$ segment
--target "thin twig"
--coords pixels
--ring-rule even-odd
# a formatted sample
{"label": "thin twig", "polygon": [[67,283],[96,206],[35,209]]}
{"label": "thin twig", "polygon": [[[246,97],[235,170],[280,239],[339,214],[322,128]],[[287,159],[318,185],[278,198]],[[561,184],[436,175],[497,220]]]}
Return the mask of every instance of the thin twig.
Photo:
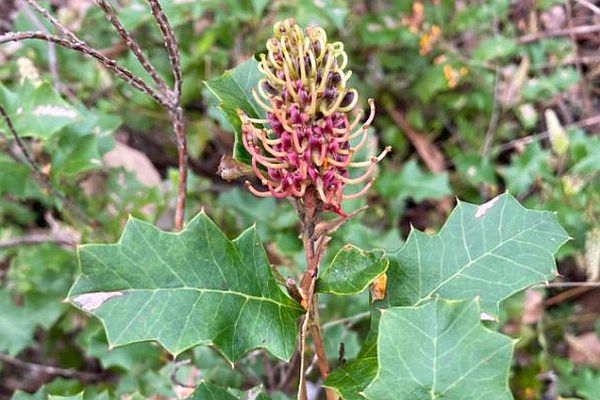
{"label": "thin twig", "polygon": [[[66,197],[53,186],[48,176],[44,174],[39,166],[30,153],[18,134],[14,125],[4,106],[0,103],[0,115],[24,158],[26,163],[32,172],[33,176],[40,185],[48,192],[59,199],[63,203],[63,207],[72,212],[83,221],[90,225],[94,225],[94,221],[92,220],[83,212],[79,206]],[[3,146],[10,157],[17,162],[23,162],[12,149],[10,146]]]}
{"label": "thin twig", "polygon": [[182,72],[179,51],[178,44],[171,26],[158,0],[148,0],[153,14],[164,39],[164,43],[172,68],[174,80],[174,84],[175,92],[179,98],[181,94],[182,78]]}
{"label": "thin twig", "polygon": [[19,136],[13,123],[6,110],[2,104],[0,104],[0,115],[3,119],[9,131],[16,143],[27,162],[35,174],[43,178],[44,184],[46,186],[51,186],[45,174],[41,170],[41,169],[37,163],[30,154],[27,148]]}
{"label": "thin twig", "polygon": [[78,43],[83,44],[83,41],[80,39],[57,19],[53,17],[50,13],[35,0],[21,0],[27,2],[27,4],[41,15],[45,19],[49,22],[64,36],[70,41],[74,43]]}
{"label": "thin twig", "polygon": [[148,0],[153,15],[160,30],[163,37],[164,45],[170,61],[174,81],[173,84],[174,90],[164,94],[171,100],[172,105],[169,109],[169,113],[172,123],[173,130],[176,136],[177,142],[179,173],[178,195],[176,204],[175,217],[175,229],[180,231],[183,227],[187,188],[188,159],[186,134],[185,127],[185,122],[181,105],[182,86],[183,78],[178,44],[173,29],[168,20],[158,0]]}
{"label": "thin twig", "polygon": [[[496,69],[494,77],[494,83],[492,103],[492,112],[490,120],[488,127],[486,131],[484,142],[481,152],[482,157],[485,158],[489,155],[489,152],[493,143],[497,127],[499,120],[499,98],[500,76],[500,70]],[[494,18],[493,25],[495,39],[498,35],[498,22],[497,18]]]}
{"label": "thin twig", "polygon": [[552,297],[544,301],[544,306],[549,307],[560,303],[569,299],[586,293],[595,287],[583,286],[579,286],[577,287],[572,287],[567,290]]}
{"label": "thin twig", "polygon": [[600,15],[600,7],[597,6],[591,3],[587,0],[574,0],[578,3],[586,8],[587,8],[597,14]]}
{"label": "thin twig", "polygon": [[39,31],[28,31],[24,32],[8,33],[0,35],[0,43],[18,42],[32,39],[37,40],[41,40],[54,43],[61,46],[81,53],[94,59],[117,75],[117,76],[136,89],[148,95],[165,108],[169,109],[171,106],[164,96],[149,86],[141,79],[124,67],[118,65],[116,61],[107,57],[99,51],[82,42],[75,42],[62,38],[58,36]]}
{"label": "thin twig", "polygon": [[96,60],[134,88],[149,96],[168,111],[177,142],[179,170],[179,181],[175,219],[175,229],[181,230],[183,225],[187,188],[187,176],[188,166],[187,143],[185,131],[185,122],[181,105],[182,82],[183,78],[178,44],[173,30],[158,0],[148,0],[153,15],[160,29],[171,65],[174,79],[173,90],[169,89],[154,67],[144,55],[137,43],[117,18],[113,8],[104,0],[95,0],[115,28],[122,39],[157,85],[158,90],[150,86],[142,79],[101,52],[85,43],[53,16],[35,0],[24,0],[56,28],[64,37],[42,32],[27,32],[7,33],[0,36],[0,43],[17,42],[32,39],[43,40],[81,53]]}
{"label": "thin twig", "polygon": [[0,249],[5,249],[13,247],[34,245],[46,243],[53,243],[62,245],[68,248],[75,248],[76,242],[69,238],[61,236],[56,234],[48,233],[36,233],[25,236],[0,240]]}
{"label": "thin twig", "polygon": [[0,361],[18,368],[24,369],[35,372],[40,373],[68,378],[73,378],[85,381],[97,381],[102,379],[105,374],[101,373],[94,373],[79,371],[72,369],[67,369],[51,366],[28,362],[16,358],[0,352]]}
{"label": "thin twig", "polygon": [[341,318],[333,320],[327,322],[322,325],[322,329],[325,330],[334,326],[342,324],[347,326],[352,326],[357,322],[363,319],[367,318],[371,315],[371,311],[366,311],[349,317]]}
{"label": "thin twig", "polygon": [[552,288],[560,288],[581,287],[600,287],[600,282],[589,282],[585,281],[587,282],[552,282],[545,284],[545,287]]}
{"label": "thin twig", "polygon": [[105,0],[94,0],[102,10],[106,16],[106,17],[116,30],[126,46],[131,50],[137,59],[163,93],[166,93],[168,89],[165,82],[154,67],[145,56],[136,40],[133,37],[130,32],[126,30],[117,17],[114,8]]}
{"label": "thin twig", "polygon": [[580,78],[578,83],[580,88],[582,99],[582,104],[584,111],[584,116],[590,115],[591,105],[591,100],[589,95],[588,84],[586,76],[583,71],[582,63],[580,62],[579,51],[579,47],[577,43],[576,37],[572,30],[574,27],[572,19],[572,10],[570,0],[567,0],[565,3],[567,18],[568,26],[571,30],[570,37],[576,62],[575,63],[576,69]]}
{"label": "thin twig", "polygon": [[566,29],[557,29],[534,33],[522,36],[517,39],[517,44],[524,44],[534,42],[538,40],[543,39],[554,37],[566,36],[575,35],[582,35],[592,33],[600,32],[600,24],[598,25],[584,25]]}
{"label": "thin twig", "polygon": [[[532,135],[527,136],[509,141],[500,145],[495,148],[496,151],[500,152],[508,150],[514,147],[528,144],[538,140],[547,138],[549,135],[549,131],[546,131]],[[597,115],[565,126],[565,129],[567,129],[575,127],[580,128],[592,126],[598,124],[600,127],[600,115]]]}
{"label": "thin twig", "polygon": [[[315,188],[310,187],[306,192],[301,204],[295,204],[301,223],[301,234],[307,265],[300,284],[300,290],[303,297],[302,304],[306,310],[303,320],[300,338],[301,374],[300,394],[304,389],[305,363],[305,355],[304,351],[307,331],[310,331],[313,342],[321,376],[325,380],[329,374],[330,369],[323,343],[320,327],[315,289],[319,266],[328,238],[327,236],[319,236],[316,231],[322,206]],[[338,398],[334,391],[326,388],[325,391],[327,400],[334,400]],[[302,398],[299,393],[299,400]]]}
{"label": "thin twig", "polygon": [[176,110],[169,112],[172,122],[172,126],[176,136],[177,142],[179,174],[178,193],[175,214],[175,226],[176,230],[181,230],[183,227],[186,200],[187,186],[188,162],[187,143],[185,129],[185,125],[182,108],[178,106]]}
{"label": "thin twig", "polygon": [[[52,77],[53,83],[56,90],[60,90],[62,85],[61,85],[59,77],[59,71],[57,62],[56,51],[56,44],[48,42],[48,62],[50,73]],[[38,30],[49,33],[46,28],[33,13],[31,9],[25,5],[21,5],[21,9],[25,15]]]}

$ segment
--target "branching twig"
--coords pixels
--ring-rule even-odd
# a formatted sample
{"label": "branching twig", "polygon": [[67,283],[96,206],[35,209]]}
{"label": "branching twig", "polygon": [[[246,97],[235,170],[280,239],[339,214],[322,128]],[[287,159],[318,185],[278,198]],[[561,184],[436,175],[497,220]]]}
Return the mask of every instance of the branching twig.
{"label": "branching twig", "polygon": [[173,104],[169,111],[174,132],[176,136],[177,142],[179,169],[179,178],[178,195],[175,216],[175,224],[177,230],[181,230],[183,226],[185,207],[185,199],[187,188],[187,178],[188,164],[187,143],[185,131],[185,123],[181,106],[182,83],[183,79],[179,50],[178,45],[173,29],[168,20],[158,0],[148,0],[153,15],[160,30],[163,37],[164,45],[170,61],[174,81],[173,86],[173,91],[168,91],[165,95],[171,99]]}
{"label": "branching twig", "polygon": [[[527,136],[509,141],[500,145],[495,148],[496,151],[500,152],[508,150],[514,147],[519,146],[526,145],[537,140],[548,138],[549,134],[548,130],[534,135]],[[600,125],[600,114],[565,126],[565,130],[574,127],[580,128],[587,127],[595,125]]]}
{"label": "branching twig", "polygon": [[99,51],[80,41],[76,42],[54,35],[39,31],[29,31],[25,32],[10,32],[0,36],[0,43],[18,42],[33,39],[54,43],[62,47],[76,51],[94,59],[111,71],[117,76],[136,89],[146,94],[151,97],[158,103],[164,107],[170,108],[170,105],[164,97],[154,89],[147,85],[144,81],[122,66],[118,65],[116,61],[107,57]]}
{"label": "branching twig", "polygon": [[182,74],[179,51],[178,44],[174,34],[174,32],[160,4],[157,0],[148,0],[153,14],[163,37],[165,46],[172,68],[174,80],[174,89],[178,99],[181,94],[182,79]]}
{"label": "branching twig", "polygon": [[574,0],[578,3],[586,8],[587,8],[598,15],[600,15],[600,7],[597,6],[593,4],[587,0]]}
{"label": "branching twig", "polygon": [[13,247],[22,246],[33,245],[47,243],[52,243],[59,244],[66,247],[70,248],[74,248],[77,243],[70,238],[50,233],[34,233],[29,235],[25,236],[0,240],[0,249],[5,249]]}
{"label": "branching twig", "polygon": [[[53,186],[48,176],[44,174],[38,164],[33,158],[25,145],[19,136],[13,123],[4,106],[0,103],[0,117],[1,117],[22,154],[25,162],[32,171],[33,176],[36,180],[43,188],[62,202],[64,207],[68,209],[82,220],[90,225],[94,223],[80,208],[79,206],[66,197]],[[23,162],[15,153],[10,146],[6,146],[6,151],[11,158],[17,162]],[[0,137],[0,145],[1,143],[1,135]]]}
{"label": "branching twig", "polygon": [[525,35],[517,39],[517,43],[520,44],[530,43],[538,40],[547,38],[564,36],[577,35],[582,35],[592,33],[600,32],[600,25],[584,25],[566,29],[557,29],[539,32],[534,33]]}
{"label": "branching twig", "polygon": [[66,27],[57,19],[53,17],[50,13],[35,0],[22,0],[28,3],[30,7],[40,14],[43,18],[49,22],[64,36],[69,40],[74,43],[78,43],[83,44],[83,42],[72,32]]}
{"label": "branching twig", "polygon": [[106,17],[116,30],[126,46],[130,49],[142,66],[145,69],[156,84],[163,93],[167,92],[167,86],[165,82],[160,76],[156,70],[143,53],[139,45],[130,32],[128,32],[118,19],[112,6],[105,0],[94,0],[106,15]]}
{"label": "branching twig", "polygon": [[67,378],[73,378],[85,381],[97,381],[103,378],[104,374],[100,373],[94,373],[79,371],[72,369],[67,369],[39,364],[24,361],[0,352],[0,361],[13,366],[17,368],[26,369],[34,372],[57,376],[61,376]]}
{"label": "branching twig", "polygon": [[586,76],[583,71],[582,65],[580,61],[579,53],[579,49],[573,28],[572,11],[571,7],[570,0],[566,0],[565,5],[566,9],[568,26],[570,30],[570,39],[573,47],[573,51],[576,62],[575,63],[576,68],[578,73],[580,77],[579,85],[582,97],[582,103],[584,111],[584,115],[589,115],[591,108],[591,101],[589,95],[588,84]]}
{"label": "branching twig", "polygon": [[79,38],[52,15],[35,0],[23,0],[55,27],[62,36],[52,34],[45,32],[19,32],[0,35],[0,43],[17,42],[33,39],[41,40],[61,46],[81,53],[88,57],[93,58],[125,82],[141,92],[151,97],[168,112],[172,127],[176,137],[178,153],[179,173],[179,182],[175,218],[175,228],[180,231],[183,226],[187,187],[188,160],[184,118],[181,103],[182,84],[183,78],[178,45],[174,32],[158,0],[148,0],[152,13],[161,32],[170,62],[174,80],[173,89],[170,89],[154,67],[143,53],[139,45],[118,19],[112,6],[105,0],[95,0],[128,48],[130,49],[157,86],[157,88],[148,85],[145,81],[98,50],[92,47]]}
{"label": "branching twig", "polygon": [[[61,86],[56,55],[56,44],[48,42],[48,61],[50,73],[52,77],[55,89],[60,90]],[[47,32],[46,28],[38,19],[33,13],[27,6],[23,5],[22,10],[26,16],[32,23],[35,27],[41,31]]]}

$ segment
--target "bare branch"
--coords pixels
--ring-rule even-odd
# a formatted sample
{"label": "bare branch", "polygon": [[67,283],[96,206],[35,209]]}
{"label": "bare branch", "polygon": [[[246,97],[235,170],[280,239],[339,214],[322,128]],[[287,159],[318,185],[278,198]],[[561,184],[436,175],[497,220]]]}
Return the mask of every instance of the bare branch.
{"label": "bare branch", "polygon": [[177,139],[177,140],[179,175],[178,194],[175,213],[175,227],[178,231],[183,228],[184,214],[185,210],[187,187],[188,162],[187,143],[185,131],[185,124],[183,115],[183,111],[181,107],[177,107],[177,110],[169,112],[171,119],[173,129]]}
{"label": "bare branch", "polygon": [[[56,45],[53,43],[48,43],[48,61],[50,73],[53,80],[54,86],[57,90],[61,90],[61,83],[60,83],[58,66],[56,56]],[[26,17],[30,20],[35,27],[41,31],[48,32],[44,24],[41,23],[37,17],[30,8],[23,4],[20,8],[24,13]]]}
{"label": "bare branch", "polygon": [[[0,103],[0,116],[4,121],[10,133],[21,152],[26,162],[32,171],[34,177],[43,188],[56,197],[72,212],[82,220],[91,225],[93,222],[87,215],[86,216],[77,204],[68,199],[53,186],[47,175],[44,174],[38,164],[33,158],[25,145],[19,136],[13,123],[4,106]],[[9,146],[6,146],[6,150],[9,156],[16,162],[21,162],[21,160]]]}
{"label": "bare branch", "polygon": [[77,43],[84,44],[76,35],[63,25],[60,21],[55,18],[43,7],[38,4],[36,0],[21,0],[26,2],[32,8],[36,11],[45,19],[53,25],[58,31],[72,42]]}
{"label": "bare branch", "polygon": [[160,105],[168,111],[177,142],[179,170],[179,180],[177,200],[175,215],[175,228],[180,231],[183,227],[186,198],[188,162],[185,122],[181,105],[182,82],[183,78],[178,44],[173,30],[158,0],[148,0],[152,13],[161,32],[170,62],[174,79],[174,87],[172,91],[143,53],[139,45],[118,19],[112,6],[105,0],[95,0],[128,48],[132,51],[142,66],[148,73],[158,87],[158,90],[150,86],[142,79],[101,52],[92,47],[79,38],[50,14],[46,9],[40,6],[36,0],[21,0],[26,2],[54,26],[64,37],[42,32],[26,32],[8,33],[0,36],[0,44],[10,42],[17,42],[32,39],[43,40],[81,53],[97,61],[134,88],[150,96]]}
{"label": "bare branch", "polygon": [[3,119],[9,131],[16,143],[27,162],[35,174],[41,176],[43,181],[45,182],[45,186],[50,186],[49,182],[47,182],[47,179],[36,162],[31,156],[28,150],[25,145],[22,141],[17,132],[12,121],[3,105],[0,103],[0,115]]}
{"label": "bare branch", "polygon": [[600,15],[600,7],[597,6],[593,4],[587,0],[575,0],[576,2],[592,11],[598,15]]}
{"label": "bare branch", "polygon": [[51,366],[44,365],[23,361],[3,353],[0,353],[0,361],[18,368],[24,369],[35,372],[51,375],[61,376],[67,378],[74,378],[86,381],[95,381],[100,379],[105,375],[100,373],[94,373],[79,371],[72,369],[67,369]]}
{"label": "bare branch", "polygon": [[[497,146],[495,150],[500,152],[505,151],[517,146],[521,146],[526,145],[535,141],[549,137],[549,132],[547,131],[536,134],[515,139]],[[582,128],[592,126],[597,124],[600,129],[600,114],[595,116],[591,117],[565,126],[565,130],[573,127]]]}
{"label": "bare branch", "polygon": [[584,25],[566,29],[557,29],[539,32],[534,33],[522,36],[518,38],[517,43],[521,44],[530,43],[538,40],[547,38],[565,36],[576,35],[580,35],[592,33],[600,32],[600,24],[598,25]]}
{"label": "bare branch", "polygon": [[168,20],[158,0],[148,0],[152,13],[161,32],[164,42],[165,48],[169,58],[174,79],[174,90],[165,94],[171,101],[173,105],[170,109],[169,113],[172,121],[172,126],[177,139],[178,156],[179,166],[179,176],[178,195],[175,214],[175,230],[181,230],[183,226],[187,188],[188,154],[187,153],[187,142],[185,130],[185,123],[181,106],[182,80],[183,80],[179,50],[178,44],[173,29]]}
{"label": "bare branch", "polygon": [[178,44],[174,34],[174,32],[158,0],[148,0],[153,15],[162,34],[166,50],[172,67],[174,79],[174,90],[177,97],[179,99],[181,95],[182,78],[182,74],[180,58]]}
{"label": "bare branch", "polygon": [[20,237],[6,239],[0,241],[0,249],[5,249],[13,247],[34,245],[48,243],[53,243],[61,245],[68,248],[73,248],[76,246],[76,242],[71,238],[51,233],[34,233],[29,235]]}
{"label": "bare branch", "polygon": [[105,0],[94,0],[103,11],[105,14],[108,20],[115,28],[125,44],[134,54],[142,66],[147,72],[163,93],[166,94],[168,90],[166,83],[158,73],[154,67],[145,56],[136,40],[133,37],[130,32],[128,32],[118,19],[112,6]]}
{"label": "bare branch", "polygon": [[41,40],[53,43],[69,49],[77,51],[87,56],[96,60],[124,81],[140,91],[150,96],[158,103],[169,110],[172,106],[169,101],[154,89],[147,85],[144,81],[122,66],[118,65],[116,61],[107,57],[97,50],[82,42],[73,42],[58,36],[38,31],[28,31],[26,32],[10,32],[0,36],[0,44],[4,43],[25,41],[30,39]]}

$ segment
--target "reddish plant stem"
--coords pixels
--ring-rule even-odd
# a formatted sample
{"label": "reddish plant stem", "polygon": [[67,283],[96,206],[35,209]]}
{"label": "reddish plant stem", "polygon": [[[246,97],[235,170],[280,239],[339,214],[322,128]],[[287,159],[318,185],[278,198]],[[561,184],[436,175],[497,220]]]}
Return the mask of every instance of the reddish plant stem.
{"label": "reddish plant stem", "polygon": [[175,229],[178,231],[183,228],[186,199],[187,186],[188,164],[187,141],[185,131],[185,125],[182,108],[180,106],[175,110],[170,112],[174,132],[176,136],[178,153],[179,178],[178,191],[175,214]]}
{"label": "reddish plant stem", "polygon": [[[323,244],[327,237],[316,234],[316,228],[322,208],[318,195],[314,187],[310,187],[303,198],[303,202],[297,208],[301,222],[301,234],[306,257],[307,267],[300,283],[300,288],[303,298],[302,304],[307,311],[304,317],[303,330],[301,334],[301,349],[305,349],[306,330],[309,330],[314,344],[320,373],[323,379],[327,378],[330,371],[319,324],[317,296],[314,291],[321,257],[325,248]],[[327,400],[336,400],[337,396],[333,390],[326,389]],[[301,368],[301,375],[306,372]]]}

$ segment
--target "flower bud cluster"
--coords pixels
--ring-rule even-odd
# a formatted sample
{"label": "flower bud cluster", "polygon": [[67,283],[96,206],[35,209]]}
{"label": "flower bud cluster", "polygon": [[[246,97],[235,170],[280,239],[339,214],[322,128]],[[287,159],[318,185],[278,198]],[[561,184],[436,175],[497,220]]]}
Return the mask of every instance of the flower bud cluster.
{"label": "flower bud cluster", "polygon": [[[358,100],[357,91],[347,86],[352,71],[346,71],[347,57],[341,42],[328,43],[325,31],[319,27],[311,26],[303,30],[291,19],[277,23],[274,27],[274,35],[267,43],[268,54],[262,54],[258,69],[266,75],[253,92],[256,101],[266,111],[266,119],[251,118],[240,111],[243,144],[252,157],[252,165],[254,173],[268,190],[260,191],[247,182],[248,189],[257,196],[293,197],[302,198],[309,188],[314,188],[325,209],[342,214],[341,202],[346,199],[355,198],[364,194],[373,182],[372,176],[375,166],[391,149],[386,148],[380,155],[365,161],[354,161],[353,156],[367,143],[368,129],[374,118],[374,102],[369,98],[370,114],[365,122],[359,126],[363,113],[359,112],[352,118],[350,114]],[[367,182],[357,193],[343,194],[346,184],[359,184]],[[361,175],[353,178],[348,172],[352,168],[365,169]]]}

